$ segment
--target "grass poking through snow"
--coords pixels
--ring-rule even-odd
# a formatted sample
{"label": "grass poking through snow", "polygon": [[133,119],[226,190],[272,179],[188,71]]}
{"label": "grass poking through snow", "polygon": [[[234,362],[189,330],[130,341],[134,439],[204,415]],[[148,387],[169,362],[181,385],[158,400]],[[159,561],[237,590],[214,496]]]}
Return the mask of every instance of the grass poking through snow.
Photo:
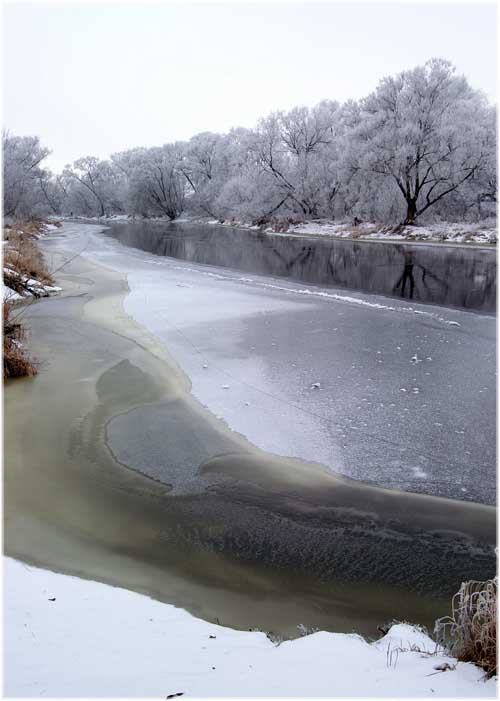
{"label": "grass poking through snow", "polygon": [[495,676],[497,665],[496,653],[497,621],[497,577],[493,579],[483,582],[472,581],[464,582],[453,598],[451,616],[438,619],[435,626],[435,632],[438,642],[444,646],[452,655],[461,661],[474,663],[485,670],[488,677]]}

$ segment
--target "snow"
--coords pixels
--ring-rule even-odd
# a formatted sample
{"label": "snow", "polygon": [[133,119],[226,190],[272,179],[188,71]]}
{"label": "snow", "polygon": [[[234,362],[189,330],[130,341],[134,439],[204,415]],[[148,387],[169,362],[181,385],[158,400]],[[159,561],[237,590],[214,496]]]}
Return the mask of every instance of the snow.
{"label": "snow", "polygon": [[4,558],[4,692],[7,697],[167,697],[175,693],[188,697],[367,697],[496,697],[496,680],[485,680],[482,671],[470,663],[460,663],[436,649],[435,643],[423,632],[407,624],[393,625],[385,636],[372,644],[359,636],[321,632],[275,644],[263,632],[236,631],[195,618],[185,611],[129,591],[28,566],[10,558]]}
{"label": "snow", "polygon": [[[496,223],[491,224],[491,220],[477,223],[455,223],[443,222],[432,224],[400,227],[388,226],[371,222],[363,222],[355,226],[350,222],[335,222],[327,220],[315,220],[296,224],[290,225],[286,231],[275,231],[271,225],[266,228],[264,232],[280,236],[300,235],[325,236],[340,238],[353,238],[363,240],[411,241],[432,242],[448,242],[460,244],[497,244],[497,230]],[[208,220],[206,224],[254,230],[261,228],[246,222],[233,220],[221,222],[217,220]]]}
{"label": "snow", "polygon": [[23,295],[17,292],[5,285],[3,286],[4,292],[3,297],[4,301],[15,301],[22,300],[28,297],[46,297],[61,291],[61,287],[55,285],[45,284],[34,278],[30,278],[22,274],[7,266],[3,268],[4,275],[17,278],[23,287]]}
{"label": "snow", "polygon": [[12,302],[22,300],[25,298],[17,292],[11,288],[3,284],[3,302]]}
{"label": "snow", "polygon": [[439,242],[495,244],[497,240],[497,226],[487,222],[473,224],[469,223],[452,223],[444,222],[427,225],[406,226],[397,228],[369,223],[362,223],[355,227],[351,224],[329,222],[319,220],[290,226],[287,233],[297,234],[322,235],[344,238],[400,240]]}

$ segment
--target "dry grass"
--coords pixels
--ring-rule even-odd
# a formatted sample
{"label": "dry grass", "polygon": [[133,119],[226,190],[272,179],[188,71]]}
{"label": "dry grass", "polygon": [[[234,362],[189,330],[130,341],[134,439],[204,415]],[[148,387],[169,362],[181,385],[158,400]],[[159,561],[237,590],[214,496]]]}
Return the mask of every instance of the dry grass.
{"label": "dry grass", "polygon": [[268,227],[269,225],[275,233],[286,233],[289,229],[290,226],[296,225],[304,223],[304,219],[296,215],[290,215],[286,216],[276,216],[271,218],[267,223]]}
{"label": "dry grass", "polygon": [[[38,248],[36,241],[44,228],[44,223],[39,221],[24,223],[17,223],[5,227],[3,232],[4,238],[7,242],[3,249],[3,279],[6,286],[22,295],[29,291],[32,296],[38,296],[35,286],[30,284],[29,280],[34,279],[45,285],[53,284],[53,279],[47,267],[42,254]],[[19,320],[20,312],[14,313],[14,306],[12,302],[4,301],[3,310],[3,369],[4,379],[33,375],[37,372],[34,362],[28,355],[23,345],[25,331]]]}
{"label": "dry grass", "polygon": [[4,302],[3,309],[3,373],[4,379],[35,375],[37,371],[33,362],[27,355],[22,345],[25,335],[25,331],[22,325],[16,319],[12,312],[12,306],[9,302]]}
{"label": "dry grass", "polygon": [[[25,230],[17,229],[10,230],[8,234],[8,244],[4,249],[4,267],[10,268],[20,274],[30,278],[34,278],[45,284],[53,284],[53,278],[48,270],[42,254],[38,248],[33,234],[34,230],[34,226],[28,225]],[[4,272],[4,279],[6,284],[13,289],[17,288],[12,283],[12,276]]]}
{"label": "dry grass", "polygon": [[488,677],[495,675],[497,666],[496,652],[497,598],[497,577],[484,582],[471,581],[463,583],[452,601],[452,615],[437,620],[435,626],[435,632],[438,643],[444,646],[458,660],[466,662],[473,662],[484,670]]}

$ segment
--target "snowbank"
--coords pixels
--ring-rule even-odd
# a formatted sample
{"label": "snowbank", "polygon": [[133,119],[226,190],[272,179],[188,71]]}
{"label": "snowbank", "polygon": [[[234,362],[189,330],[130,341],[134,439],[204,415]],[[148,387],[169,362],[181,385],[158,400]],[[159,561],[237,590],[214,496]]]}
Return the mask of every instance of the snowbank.
{"label": "snowbank", "polygon": [[[389,241],[406,241],[489,244],[497,244],[497,226],[490,220],[478,223],[453,223],[443,222],[429,225],[403,226],[386,226],[370,222],[363,222],[355,226],[351,223],[341,223],[325,220],[317,220],[282,227],[278,232],[273,226],[269,226],[263,231],[279,235],[308,235],[365,240],[385,239]],[[210,220],[203,222],[212,225],[233,227],[251,230],[261,229],[260,227],[252,224],[233,220],[229,221]]]}
{"label": "snowbank", "polygon": [[287,233],[297,234],[324,235],[342,238],[404,240],[409,241],[495,244],[497,240],[497,232],[496,227],[488,222],[475,224],[467,223],[442,223],[423,226],[419,225],[415,226],[396,227],[383,226],[372,223],[361,223],[356,227],[345,223],[341,224],[330,222],[308,222],[303,224],[290,226]]}
{"label": "snowbank", "polygon": [[[359,636],[320,632],[279,644],[274,643],[262,632],[237,631],[196,619],[185,611],[128,591],[35,568],[4,557],[4,694],[9,697],[122,697],[183,695],[187,697],[283,696],[288,697],[495,697],[496,680],[484,681],[482,672],[471,664],[459,663],[435,650],[435,645],[429,637],[409,625],[394,625],[381,640],[370,644]],[[445,671],[435,669],[445,663],[453,669]]]}
{"label": "snowbank", "polygon": [[[30,278],[22,274],[10,267],[4,265],[3,272],[4,281],[3,290],[3,302],[10,301],[8,302],[19,301],[31,297],[39,298],[49,296],[61,291],[61,287],[44,283],[34,278]],[[4,283],[9,281],[16,286],[17,290]]]}
{"label": "snowbank", "polygon": [[[369,239],[385,239],[389,241],[407,241],[497,244],[497,226],[489,221],[477,223],[450,223],[444,222],[436,224],[399,227],[363,222],[355,226],[351,223],[339,223],[327,220],[316,220],[297,224],[284,225],[277,230],[272,224],[263,228],[264,232],[279,235],[302,235],[327,236],[336,238]],[[203,224],[249,230],[261,230],[261,226],[235,219],[227,220],[209,219],[205,217],[196,217],[184,216],[173,221],[165,216],[147,218],[149,223],[181,223]],[[100,217],[65,217],[61,219],[77,220],[100,223],[109,222],[129,222],[141,220],[140,216],[120,214]]]}

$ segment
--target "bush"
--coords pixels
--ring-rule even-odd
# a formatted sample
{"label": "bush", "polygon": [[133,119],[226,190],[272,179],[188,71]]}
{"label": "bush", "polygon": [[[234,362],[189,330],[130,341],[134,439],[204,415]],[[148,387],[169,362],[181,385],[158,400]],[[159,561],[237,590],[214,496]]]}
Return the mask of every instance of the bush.
{"label": "bush", "polygon": [[25,334],[22,324],[16,321],[16,317],[12,313],[12,306],[9,302],[4,302],[3,309],[3,373],[4,379],[35,375],[37,371],[33,363],[26,354],[22,344]]}
{"label": "bush", "polygon": [[434,630],[437,642],[447,649],[451,655],[464,662],[473,662],[484,670],[488,677],[495,675],[497,666],[496,653],[497,589],[497,578],[483,582],[471,581],[463,583],[452,601],[452,616],[437,619]]}

